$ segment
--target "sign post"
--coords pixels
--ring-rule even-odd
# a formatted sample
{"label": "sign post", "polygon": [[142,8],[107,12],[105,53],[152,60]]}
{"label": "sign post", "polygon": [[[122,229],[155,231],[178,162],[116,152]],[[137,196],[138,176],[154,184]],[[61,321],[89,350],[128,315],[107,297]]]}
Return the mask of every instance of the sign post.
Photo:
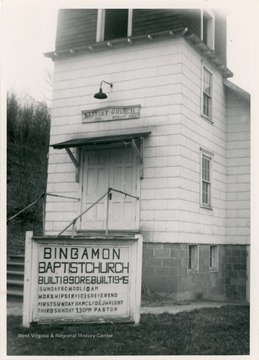
{"label": "sign post", "polygon": [[31,287],[32,275],[32,271],[31,267],[32,263],[31,258],[32,260],[32,238],[33,234],[30,230],[26,232],[25,245],[25,252],[24,283],[24,287],[23,308],[23,326],[28,328],[31,321],[31,302],[30,304],[31,296]]}
{"label": "sign post", "polygon": [[33,322],[43,323],[60,322],[64,323],[87,322],[130,322],[139,323],[140,319],[141,285],[142,261],[142,235],[137,235],[126,237],[100,237],[94,239],[86,238],[34,238],[27,233],[26,238],[31,239],[26,242],[26,257],[25,261],[27,265],[25,279],[23,326],[28,327]]}

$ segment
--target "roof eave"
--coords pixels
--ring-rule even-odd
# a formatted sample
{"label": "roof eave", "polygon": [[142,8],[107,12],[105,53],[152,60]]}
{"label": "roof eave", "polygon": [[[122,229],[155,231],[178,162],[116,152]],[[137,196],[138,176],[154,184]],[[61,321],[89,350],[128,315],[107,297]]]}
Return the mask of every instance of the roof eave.
{"label": "roof eave", "polygon": [[115,49],[123,47],[130,46],[152,42],[159,40],[164,40],[172,38],[180,37],[184,37],[188,42],[192,46],[209,62],[221,73],[224,78],[232,77],[233,73],[227,68],[225,64],[216,53],[207,46],[204,42],[199,39],[199,37],[192,33],[191,34],[186,26],[182,28],[176,29],[153,33],[138,36],[134,36],[95,43],[87,46],[71,48],[58,51],[54,51],[45,53],[45,57],[50,57],[53,61],[56,59],[70,57],[77,55],[96,52],[114,48]]}

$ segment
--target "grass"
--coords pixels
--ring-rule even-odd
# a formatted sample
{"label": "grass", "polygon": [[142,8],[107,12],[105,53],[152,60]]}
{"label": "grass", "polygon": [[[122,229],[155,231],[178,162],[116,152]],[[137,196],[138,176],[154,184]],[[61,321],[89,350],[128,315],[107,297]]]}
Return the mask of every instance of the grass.
{"label": "grass", "polygon": [[21,327],[22,318],[18,316],[9,316],[7,327],[7,355],[14,355],[134,355],[249,355],[249,305],[240,306],[226,306],[219,308],[209,308],[180,313],[173,315],[166,313],[159,315],[146,314],[141,316],[140,326],[117,324],[111,324],[45,325],[35,325],[28,329]]}

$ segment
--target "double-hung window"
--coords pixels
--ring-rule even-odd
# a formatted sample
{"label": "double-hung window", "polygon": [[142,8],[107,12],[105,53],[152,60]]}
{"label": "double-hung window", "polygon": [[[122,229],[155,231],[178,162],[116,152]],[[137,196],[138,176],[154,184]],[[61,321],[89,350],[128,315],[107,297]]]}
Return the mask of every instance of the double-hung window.
{"label": "double-hung window", "polygon": [[202,82],[202,115],[206,117],[207,119],[212,120],[212,84],[213,78],[212,73],[207,70],[207,68],[203,67]]}
{"label": "double-hung window", "polygon": [[205,152],[202,151],[201,156],[201,206],[209,208],[211,208],[212,204],[211,200],[212,196],[211,194],[212,192],[211,184],[212,172],[212,154]]}
{"label": "double-hung window", "polygon": [[119,38],[123,38],[132,35],[132,18],[133,10],[125,9],[98,9],[97,28],[96,42],[104,41],[107,41]]}

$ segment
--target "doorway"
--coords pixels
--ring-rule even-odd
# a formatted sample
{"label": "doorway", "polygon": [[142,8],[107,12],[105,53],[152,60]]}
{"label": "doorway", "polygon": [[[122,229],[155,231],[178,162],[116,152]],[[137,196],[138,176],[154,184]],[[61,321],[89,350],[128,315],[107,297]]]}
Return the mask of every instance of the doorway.
{"label": "doorway", "polygon": [[[88,151],[83,151],[82,162],[82,181],[81,185],[82,195],[81,212],[82,212],[100,198],[106,192],[109,187],[135,196],[139,196],[140,188],[138,159],[130,146],[125,148],[119,148]],[[139,228],[139,200],[116,192],[112,192],[109,201],[109,230],[115,230],[126,231],[124,230],[137,231]],[[81,219],[81,230],[105,230],[106,220],[106,206],[107,196],[85,214]]]}

